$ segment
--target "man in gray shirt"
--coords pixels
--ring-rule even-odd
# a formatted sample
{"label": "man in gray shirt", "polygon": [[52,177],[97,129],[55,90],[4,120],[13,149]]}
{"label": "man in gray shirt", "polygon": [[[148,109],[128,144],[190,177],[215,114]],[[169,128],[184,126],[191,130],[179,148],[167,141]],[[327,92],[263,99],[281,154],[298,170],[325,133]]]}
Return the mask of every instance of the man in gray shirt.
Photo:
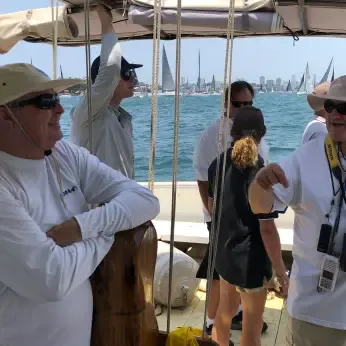
{"label": "man in gray shirt", "polygon": [[[143,65],[129,64],[121,55],[120,46],[116,35],[113,28],[111,14],[102,6],[98,6],[97,10],[101,23],[102,30],[101,53],[94,61],[91,68],[92,89],[91,94],[91,108],[93,127],[93,152],[98,158],[102,162],[116,170],[119,170],[122,174],[131,179],[134,179],[134,150],[132,134],[132,116],[119,105],[123,99],[133,96],[133,89],[134,85],[137,80],[134,69],[141,67]],[[86,94],[80,100],[77,106],[71,110],[71,120],[70,141],[75,144],[90,150],[88,123],[88,100]]]}

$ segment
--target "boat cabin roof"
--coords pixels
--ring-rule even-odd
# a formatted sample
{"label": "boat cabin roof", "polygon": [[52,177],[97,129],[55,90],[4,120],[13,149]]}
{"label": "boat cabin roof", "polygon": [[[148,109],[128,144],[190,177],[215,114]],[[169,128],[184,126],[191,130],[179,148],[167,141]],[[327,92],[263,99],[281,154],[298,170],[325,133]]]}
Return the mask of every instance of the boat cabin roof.
{"label": "boat cabin roof", "polygon": [[[300,36],[327,36],[342,37],[346,35],[346,0],[276,0],[235,0],[234,37],[268,36],[291,36],[295,39]],[[125,2],[121,0],[90,0],[90,44],[100,43],[101,37],[101,27],[94,6],[101,2],[112,9],[114,28],[120,40],[152,39],[153,35],[154,0],[129,0]],[[0,15],[0,53],[6,53],[20,40],[31,42],[52,42],[52,12],[50,7],[41,9],[31,9],[14,13]],[[229,0],[182,0],[182,25],[181,30],[183,38],[210,37],[227,38]],[[58,45],[67,46],[79,46],[85,44],[84,6],[84,0],[64,0],[65,6],[60,6],[58,10]],[[177,27],[177,0],[161,0],[161,40],[167,40],[175,39]]]}

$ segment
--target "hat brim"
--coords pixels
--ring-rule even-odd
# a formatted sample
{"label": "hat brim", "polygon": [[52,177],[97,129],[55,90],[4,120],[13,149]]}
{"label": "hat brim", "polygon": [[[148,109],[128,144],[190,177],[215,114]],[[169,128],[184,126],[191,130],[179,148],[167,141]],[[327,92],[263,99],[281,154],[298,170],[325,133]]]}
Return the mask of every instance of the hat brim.
{"label": "hat brim", "polygon": [[324,101],[327,100],[341,101],[346,102],[346,96],[335,97],[327,94],[319,96],[312,96],[315,98],[320,99],[323,103],[324,105]]}
{"label": "hat brim", "polygon": [[58,93],[72,86],[80,84],[84,82],[82,79],[60,79],[58,80],[48,80],[44,82],[40,83],[37,84],[29,89],[21,90],[14,94],[3,99],[2,99],[0,95],[0,104],[2,104],[3,105],[16,100],[30,93],[42,91],[46,90],[51,89]]}
{"label": "hat brim", "polygon": [[127,70],[135,69],[143,67],[143,65],[141,64],[127,64],[126,69]]}

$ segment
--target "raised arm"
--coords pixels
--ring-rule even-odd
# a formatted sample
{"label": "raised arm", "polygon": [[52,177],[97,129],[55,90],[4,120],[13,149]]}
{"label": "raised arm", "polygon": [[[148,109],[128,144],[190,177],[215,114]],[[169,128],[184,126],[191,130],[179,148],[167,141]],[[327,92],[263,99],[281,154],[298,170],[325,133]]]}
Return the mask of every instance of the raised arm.
{"label": "raised arm", "polygon": [[0,185],[0,282],[11,289],[17,294],[28,299],[40,301],[56,301],[61,299],[89,278],[111,247],[113,239],[104,236],[79,242],[64,248],[57,246],[53,240],[48,238],[43,230],[37,225],[24,208],[22,204],[9,193],[4,187]]}
{"label": "raised arm", "polygon": [[127,178],[120,173],[102,163],[94,156],[89,154],[87,150],[73,146],[78,163],[81,188],[88,203],[93,204],[106,204],[88,212],[75,216],[80,226],[83,239],[96,236],[100,234],[111,236],[120,231],[131,229],[140,225],[149,220],[153,219],[158,215],[160,210],[159,201],[150,190]]}
{"label": "raised arm", "polygon": [[[121,52],[117,37],[114,31],[112,23],[112,17],[102,5],[98,5],[97,10],[101,22],[102,34],[101,48],[99,72],[95,81],[91,89],[91,111],[93,120],[102,115],[102,111],[107,107],[112,97],[120,79],[121,59]],[[77,126],[88,126],[88,101],[87,94],[85,94],[80,101],[71,114],[71,119]]]}

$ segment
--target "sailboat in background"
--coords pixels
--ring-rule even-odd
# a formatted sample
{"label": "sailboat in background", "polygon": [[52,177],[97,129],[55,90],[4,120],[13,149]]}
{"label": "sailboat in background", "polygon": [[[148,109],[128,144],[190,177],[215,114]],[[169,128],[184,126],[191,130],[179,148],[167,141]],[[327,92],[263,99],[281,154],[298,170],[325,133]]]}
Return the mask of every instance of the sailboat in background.
{"label": "sailboat in background", "polygon": [[260,84],[260,91],[259,89],[258,93],[264,93],[263,86],[264,85]]}
{"label": "sailboat in background", "polygon": [[205,88],[206,87],[205,82],[205,81],[203,82],[204,84],[202,89],[201,69],[201,65],[200,52],[199,50],[198,59],[198,77],[196,87],[194,93],[190,94],[193,95],[204,96],[208,95],[208,93]]}
{"label": "sailboat in background", "polygon": [[305,71],[302,77],[300,85],[298,89],[297,94],[298,95],[310,94],[313,90],[314,88],[312,83],[310,74],[308,62],[306,65]]}
{"label": "sailboat in background", "polygon": [[325,73],[319,83],[320,84],[328,81],[328,79],[332,65],[333,65],[333,69],[331,81],[335,80],[334,79],[334,69],[333,58],[332,58]]}
{"label": "sailboat in background", "polygon": [[200,70],[200,52],[199,50],[198,61],[198,76],[196,89],[196,93],[200,93],[201,91],[201,85]]}
{"label": "sailboat in background", "polygon": [[213,74],[212,81],[210,87],[210,94],[213,95],[219,95],[221,94],[217,91],[216,90],[216,84],[215,77]]}
{"label": "sailboat in background", "polygon": [[169,65],[167,56],[164,44],[163,46],[162,61],[162,93],[159,95],[166,96],[174,96],[175,94],[175,84],[171,70]]}
{"label": "sailboat in background", "polygon": [[293,89],[292,91],[292,86],[290,80],[289,80],[286,90],[287,93],[292,93]]}
{"label": "sailboat in background", "polygon": [[[59,94],[60,97],[71,97],[71,94],[66,90],[65,90],[60,93]],[[63,79],[63,76],[62,67],[60,64],[60,79]]]}

